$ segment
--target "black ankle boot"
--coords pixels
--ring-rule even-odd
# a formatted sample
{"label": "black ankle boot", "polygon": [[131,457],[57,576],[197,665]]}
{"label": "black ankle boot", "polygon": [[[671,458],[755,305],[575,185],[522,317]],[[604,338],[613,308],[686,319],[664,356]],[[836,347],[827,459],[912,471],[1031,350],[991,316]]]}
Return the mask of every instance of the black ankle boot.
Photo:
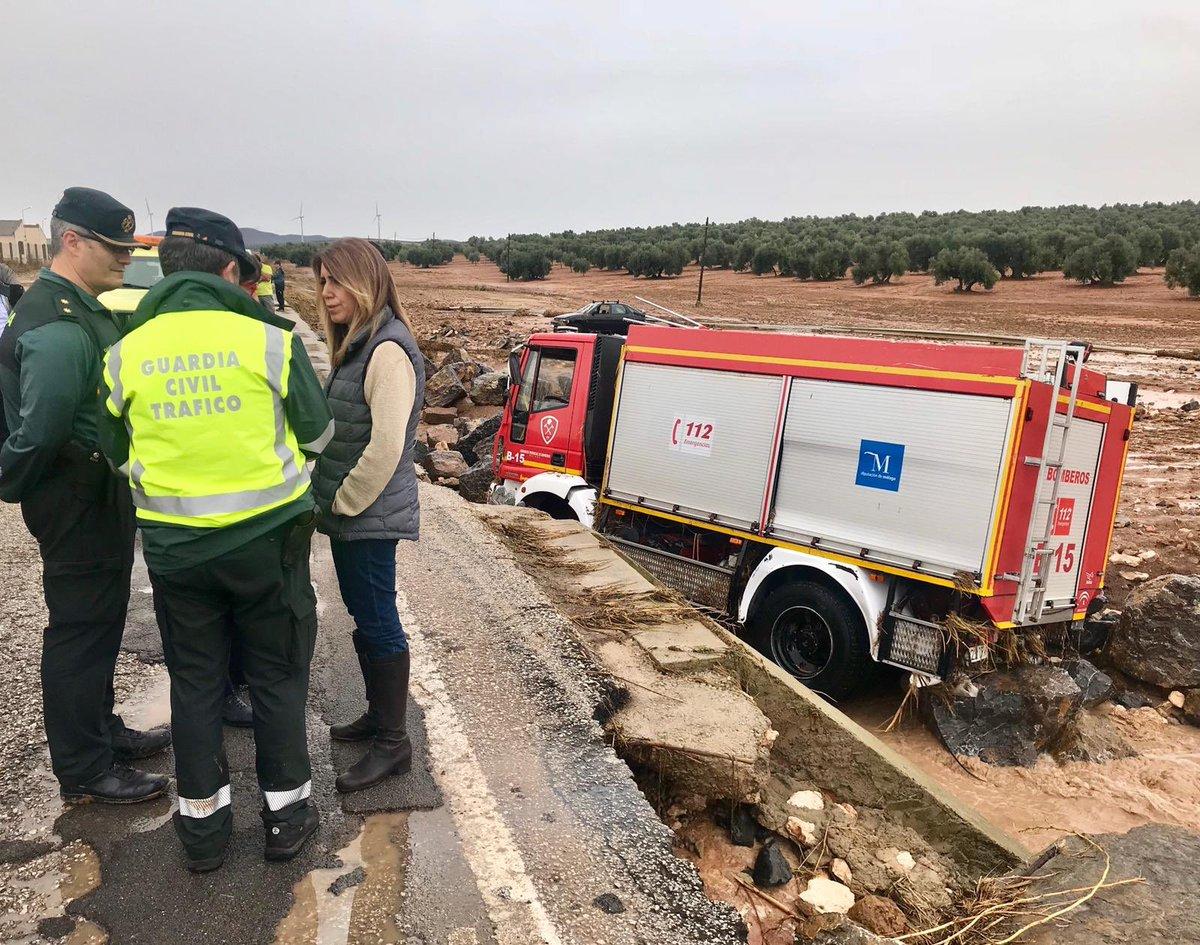
{"label": "black ankle boot", "polygon": [[[368,708],[363,714],[352,722],[332,725],[330,729],[330,738],[340,741],[360,741],[374,738],[378,731],[378,721],[373,705],[372,684],[368,661],[363,651],[358,648],[358,660],[364,681]],[[359,644],[356,639],[355,644],[357,649]]]}
{"label": "black ankle boot", "polygon": [[412,746],[405,729],[410,659],[406,652],[387,660],[368,663],[369,686],[374,698],[373,704],[378,720],[378,730],[368,751],[335,781],[337,790],[344,793],[365,789],[393,775],[407,773],[411,767]]}

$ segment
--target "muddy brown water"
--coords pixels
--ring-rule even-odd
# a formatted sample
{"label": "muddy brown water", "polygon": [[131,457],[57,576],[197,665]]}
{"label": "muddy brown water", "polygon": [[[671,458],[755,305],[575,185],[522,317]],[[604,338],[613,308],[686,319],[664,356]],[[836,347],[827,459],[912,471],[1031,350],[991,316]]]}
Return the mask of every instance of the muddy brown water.
{"label": "muddy brown water", "polygon": [[1136,757],[1103,763],[1059,762],[1046,755],[1031,769],[987,765],[974,758],[961,758],[961,766],[919,719],[912,719],[890,734],[881,730],[896,708],[899,692],[890,690],[842,708],[940,784],[1036,851],[1069,833],[1122,833],[1145,823],[1163,823],[1200,830],[1200,728],[1178,723],[1153,708],[1123,711],[1111,706],[1096,710],[1101,719],[1136,750]]}

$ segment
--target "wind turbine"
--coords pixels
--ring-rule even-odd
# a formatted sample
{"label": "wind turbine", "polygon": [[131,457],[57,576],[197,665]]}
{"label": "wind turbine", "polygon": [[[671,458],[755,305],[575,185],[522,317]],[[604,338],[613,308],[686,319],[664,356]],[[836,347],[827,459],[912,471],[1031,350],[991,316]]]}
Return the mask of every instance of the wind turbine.
{"label": "wind turbine", "polygon": [[154,233],[154,220],[152,211],[147,197],[145,201],[150,226],[149,231],[150,235]]}
{"label": "wind turbine", "polygon": [[378,203],[376,203],[375,214],[375,219],[377,226],[377,241],[382,241],[381,230],[381,222],[382,218],[379,210]]}
{"label": "wind turbine", "polygon": [[301,201],[299,216],[291,219],[294,221],[298,220],[300,224],[300,229],[301,243],[305,243],[303,204]]}

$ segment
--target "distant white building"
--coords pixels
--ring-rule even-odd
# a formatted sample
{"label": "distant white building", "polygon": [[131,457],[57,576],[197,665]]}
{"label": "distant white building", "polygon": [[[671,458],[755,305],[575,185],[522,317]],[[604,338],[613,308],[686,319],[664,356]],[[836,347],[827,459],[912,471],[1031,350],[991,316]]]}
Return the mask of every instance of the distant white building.
{"label": "distant white building", "polygon": [[39,225],[18,220],[0,220],[0,261],[9,262],[21,262],[33,264],[46,262],[49,258],[49,241]]}

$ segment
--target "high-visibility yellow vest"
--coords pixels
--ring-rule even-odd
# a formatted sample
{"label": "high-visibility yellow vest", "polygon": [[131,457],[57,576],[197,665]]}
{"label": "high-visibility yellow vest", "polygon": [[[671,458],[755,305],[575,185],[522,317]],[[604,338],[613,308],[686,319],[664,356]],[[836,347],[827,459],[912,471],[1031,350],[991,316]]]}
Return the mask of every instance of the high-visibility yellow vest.
{"label": "high-visibility yellow vest", "polygon": [[273,267],[264,263],[261,268],[260,280],[257,286],[257,295],[260,297],[271,297],[273,294],[273,286],[272,282],[273,272]]}
{"label": "high-visibility yellow vest", "polygon": [[216,310],[159,314],[109,348],[104,374],[111,393],[105,406],[116,417],[124,416],[130,435],[129,459],[122,470],[129,478],[139,519],[196,527],[224,527],[255,516],[301,497],[309,486],[309,475],[294,432],[286,421],[283,402],[288,390],[293,333],[233,312]]}

